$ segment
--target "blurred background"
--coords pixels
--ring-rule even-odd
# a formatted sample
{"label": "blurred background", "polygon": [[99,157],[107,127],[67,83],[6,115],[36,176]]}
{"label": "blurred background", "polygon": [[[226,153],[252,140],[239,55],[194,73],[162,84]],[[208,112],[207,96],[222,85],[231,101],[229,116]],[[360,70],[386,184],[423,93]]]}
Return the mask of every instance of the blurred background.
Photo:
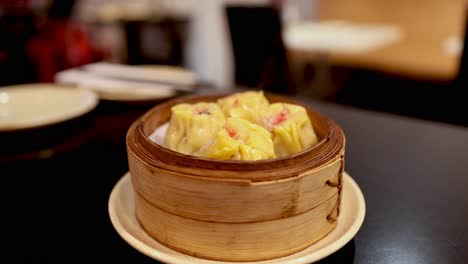
{"label": "blurred background", "polygon": [[463,105],[466,94],[465,77],[467,73],[464,50],[466,17],[466,0],[399,0],[389,1],[367,0],[138,0],[131,1],[117,0],[26,0],[16,1],[0,0],[0,7],[0,85],[57,81],[56,73],[100,61],[130,65],[167,65],[179,67],[194,72],[201,84],[219,89],[242,88],[260,89],[287,94],[298,94],[314,98],[363,108],[449,123],[467,124],[466,109]]}
{"label": "blurred background", "polygon": [[[15,258],[24,259],[23,263],[67,263],[71,257],[84,263],[97,256],[111,261],[134,263],[155,263],[131,247],[114,231],[108,216],[108,197],[116,183],[128,170],[125,135],[130,125],[155,105],[171,98],[191,93],[215,93],[246,89],[258,89],[290,96],[319,105],[338,104],[337,116],[348,110],[351,115],[336,119],[349,127],[353,124],[360,132],[362,124],[346,118],[356,115],[341,105],[398,115],[416,125],[420,119],[440,123],[441,127],[456,125],[468,127],[468,97],[467,0],[131,0],[0,0],[0,173],[7,182],[3,185],[18,191],[18,197],[6,197],[8,229],[13,234],[7,243],[16,248]],[[359,119],[377,130],[363,128],[366,132],[396,127],[380,135],[364,133],[363,139],[369,136],[377,143],[391,134],[396,137],[382,145],[352,150],[354,162],[374,178],[399,172],[398,160],[410,167],[408,179],[412,176],[422,175],[425,159],[417,157],[419,167],[408,162],[407,156],[427,148],[404,143],[400,160],[391,156],[400,156],[399,147],[387,147],[395,142],[408,142],[406,123],[398,119],[388,127],[384,117]],[[438,162],[432,176],[462,175],[449,167],[466,156],[452,149],[460,139],[454,138],[448,144],[440,137],[441,153],[423,153],[434,159],[445,156],[448,161]],[[352,263],[354,248],[353,241],[342,252],[346,261],[334,261],[335,255],[320,263]],[[420,145],[439,135],[453,135],[448,133],[433,133],[433,127],[424,125]],[[419,191],[421,181],[416,176],[412,186],[403,177],[400,183]],[[93,93],[84,95],[74,91],[82,88]],[[374,255],[375,243],[370,243],[369,254]],[[389,172],[379,174],[372,168]]]}

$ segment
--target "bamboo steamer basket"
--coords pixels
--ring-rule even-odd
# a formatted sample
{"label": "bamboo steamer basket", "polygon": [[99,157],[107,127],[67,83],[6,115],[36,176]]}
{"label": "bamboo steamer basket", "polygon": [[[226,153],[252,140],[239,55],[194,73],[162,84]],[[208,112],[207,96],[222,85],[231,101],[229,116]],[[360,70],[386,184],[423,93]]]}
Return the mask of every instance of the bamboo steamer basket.
{"label": "bamboo steamer basket", "polygon": [[212,102],[225,95],[214,96],[194,96],[182,97],[156,106],[133,123],[127,134],[127,149],[130,172],[135,194],[135,213],[140,224],[149,235],[162,244],[173,249],[190,255],[208,259],[228,261],[254,261],[272,259],[292,254],[301,250],[320,240],[335,228],[339,219],[344,166],[345,137],[341,128],[333,121],[309,107],[289,98],[270,94],[266,94],[269,101],[292,103],[304,106],[307,111],[319,139],[319,143],[304,151],[285,158],[256,161],[220,161],[186,155],[169,150],[154,142],[150,137],[155,130],[168,122],[171,115],[171,107],[179,103]]}

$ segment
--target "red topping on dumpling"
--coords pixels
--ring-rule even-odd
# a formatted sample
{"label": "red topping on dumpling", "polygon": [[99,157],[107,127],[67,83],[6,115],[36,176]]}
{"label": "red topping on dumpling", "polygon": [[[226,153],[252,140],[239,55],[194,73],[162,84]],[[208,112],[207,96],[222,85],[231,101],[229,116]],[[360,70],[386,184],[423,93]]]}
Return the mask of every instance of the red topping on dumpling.
{"label": "red topping on dumpling", "polygon": [[210,113],[208,109],[197,109],[195,110],[196,114],[200,115],[207,114],[205,115],[210,115]]}
{"label": "red topping on dumpling", "polygon": [[287,112],[289,112],[285,109],[272,119],[272,125],[276,125],[280,124],[286,120],[287,118]]}
{"label": "red topping on dumpling", "polygon": [[229,136],[232,138],[236,137],[237,133],[237,131],[231,127],[225,127],[226,130]]}

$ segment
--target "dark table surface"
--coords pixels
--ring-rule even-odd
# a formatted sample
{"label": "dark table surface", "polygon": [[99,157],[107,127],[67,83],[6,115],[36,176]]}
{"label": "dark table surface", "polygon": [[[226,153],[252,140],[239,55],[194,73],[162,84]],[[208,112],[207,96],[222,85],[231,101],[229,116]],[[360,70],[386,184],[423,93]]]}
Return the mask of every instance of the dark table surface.
{"label": "dark table surface", "polygon": [[[340,250],[318,263],[468,263],[468,172],[468,128],[459,127],[361,110],[300,98],[336,121],[344,130],[347,138],[346,155],[346,170],[360,186],[366,199],[367,212],[363,225],[356,237]],[[8,246],[3,259],[11,259],[5,255],[12,254],[13,263],[94,263],[96,259],[105,263],[155,263],[155,261],[133,249],[114,230],[108,217],[107,204],[111,190],[119,179],[128,169],[124,138],[126,130],[130,123],[154,105],[125,105],[102,102],[87,118],[94,121],[88,123],[86,130],[96,131],[86,143],[80,143],[75,149],[42,158],[4,162],[0,164],[0,174],[3,180],[3,198],[4,239]]]}
{"label": "dark table surface", "polygon": [[367,211],[363,226],[355,238],[355,252],[354,263],[468,263],[468,193],[466,187],[468,183],[468,128],[459,127],[342,107],[334,105],[312,103],[313,106],[339,123],[344,130],[347,138],[346,153],[346,171],[354,178],[361,188],[365,196]]}

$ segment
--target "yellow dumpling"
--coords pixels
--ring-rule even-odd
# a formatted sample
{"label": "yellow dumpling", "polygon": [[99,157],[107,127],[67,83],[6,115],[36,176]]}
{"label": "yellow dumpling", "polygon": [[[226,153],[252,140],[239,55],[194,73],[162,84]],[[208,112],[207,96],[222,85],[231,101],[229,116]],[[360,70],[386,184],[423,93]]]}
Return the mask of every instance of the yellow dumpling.
{"label": "yellow dumpling", "polygon": [[165,146],[170,149],[185,154],[191,155],[200,150],[200,148],[208,143],[225,124],[225,118],[222,111],[216,103],[203,103],[189,104],[180,104],[171,108],[172,114],[165,138]]}
{"label": "yellow dumpling", "polygon": [[196,155],[210,158],[224,160],[256,160],[267,159],[276,157],[270,132],[262,127],[240,118],[228,118],[225,126],[216,135],[210,144],[202,148]]}
{"label": "yellow dumpling", "polygon": [[275,103],[270,105],[269,112],[262,120],[263,127],[272,132],[273,141],[276,155],[278,157],[283,157],[305,150],[318,142],[318,138],[314,130],[306,110],[301,106],[284,103]]}
{"label": "yellow dumpling", "polygon": [[264,96],[263,91],[247,91],[249,92],[238,93],[219,99],[218,103],[226,117],[227,118],[232,117],[245,119],[252,122],[257,123],[260,118],[262,114],[268,110],[269,103],[266,97]]}

